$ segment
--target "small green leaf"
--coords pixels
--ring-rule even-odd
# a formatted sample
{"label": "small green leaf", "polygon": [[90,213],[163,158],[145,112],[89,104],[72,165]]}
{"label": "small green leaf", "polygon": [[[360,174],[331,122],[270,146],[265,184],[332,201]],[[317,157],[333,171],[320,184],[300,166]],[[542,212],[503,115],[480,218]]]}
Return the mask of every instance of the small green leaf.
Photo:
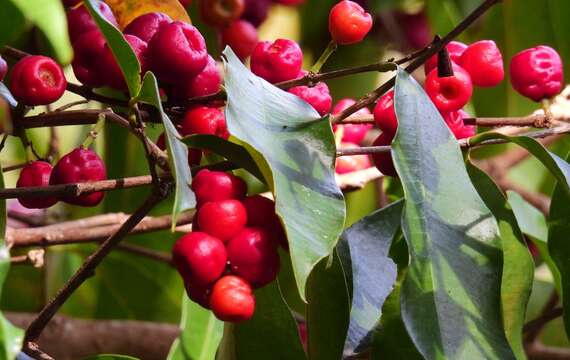
{"label": "small green leaf", "polygon": [[103,34],[124,76],[131,98],[136,97],[141,90],[141,66],[134,52],[119,29],[109,22],[100,12],[98,5],[98,0],[87,0],[83,2],[87,7],[90,13],[95,20],[99,28]]}
{"label": "small green leaf", "polygon": [[308,104],[297,97],[274,86],[251,73],[228,47],[224,52],[225,56],[227,102],[226,117],[230,133],[244,143],[256,161],[275,197],[277,213],[281,218],[287,233],[294,272],[300,296],[305,300],[305,287],[308,276],[319,261],[331,254],[343,229],[345,217],[345,206],[342,193],[336,184],[334,173],[335,149],[333,134],[328,118],[321,119],[316,111]]}
{"label": "small green leaf", "polygon": [[514,355],[507,341],[501,318],[501,292],[502,252],[497,221],[480,197],[469,179],[458,143],[422,87],[405,70],[399,69],[395,89],[395,107],[400,127],[392,146],[394,161],[403,186],[406,200],[401,226],[409,248],[411,260],[408,272],[402,286],[401,303],[402,316],[407,329],[418,350],[427,359],[479,359],[484,358],[513,359]]}

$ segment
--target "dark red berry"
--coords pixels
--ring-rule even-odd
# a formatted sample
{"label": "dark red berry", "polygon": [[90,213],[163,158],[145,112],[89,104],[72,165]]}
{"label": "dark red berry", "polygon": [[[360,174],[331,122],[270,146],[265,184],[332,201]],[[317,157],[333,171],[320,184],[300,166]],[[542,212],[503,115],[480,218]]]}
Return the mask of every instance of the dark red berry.
{"label": "dark red berry", "polygon": [[504,69],[502,56],[500,51],[493,40],[482,40],[469,45],[462,55],[459,63],[469,74],[474,85],[482,87],[491,87],[496,86],[504,79]]}
{"label": "dark red berry", "polygon": [[197,173],[192,182],[191,187],[195,194],[198,203],[203,204],[207,202],[231,199],[240,199],[246,196],[247,189],[247,185],[242,179],[232,174],[218,171],[211,171],[207,169],[203,169]]}
{"label": "dark red berry", "polygon": [[184,7],[186,8],[191,5],[192,1],[193,0],[179,0],[180,4]]}
{"label": "dark red berry", "polygon": [[[80,147],[62,157],[54,167],[50,179],[50,185],[54,185],[98,181],[106,179],[106,170],[105,165],[101,159],[94,151]],[[104,196],[104,192],[95,192],[77,196],[67,195],[61,199],[70,204],[89,207],[94,206],[100,203]]]}
{"label": "dark red berry", "polygon": [[[381,153],[377,153],[371,154],[375,165],[381,173],[387,176],[396,177],[398,176],[393,161],[392,156],[390,152],[385,152]],[[393,137],[383,133],[374,141],[373,146],[387,146],[391,144]]]}
{"label": "dark red berry", "polygon": [[297,6],[302,4],[306,1],[304,0],[274,0],[274,2],[284,5],[289,6]]}
{"label": "dark red berry", "polygon": [[99,63],[105,47],[105,39],[100,31],[94,30],[83,34],[77,38],[73,44],[74,56],[72,67],[75,75],[82,84],[92,87],[100,87],[104,85],[104,77],[99,74]]}
{"label": "dark red berry", "polygon": [[8,70],[8,67],[6,62],[0,55],[0,80],[1,82],[4,78]]}
{"label": "dark red berry", "polygon": [[265,21],[268,15],[269,9],[272,3],[272,0],[245,0],[245,7],[244,11],[242,15],[242,19],[246,20],[252,24],[253,26],[258,27]]}
{"label": "dark red berry", "polygon": [[[81,6],[68,10],[67,14],[68,30],[71,41],[73,42],[82,34],[95,30],[99,31],[94,19],[91,16],[84,4],[81,5]],[[101,0],[97,4],[101,14],[112,24],[116,27],[118,27],[116,19],[110,7]]]}
{"label": "dark red berry", "polygon": [[20,60],[13,66],[10,81],[10,89],[14,97],[18,100],[28,105],[46,105],[56,101],[62,96],[65,91],[67,84],[62,68],[51,58],[44,56],[35,55],[33,56],[28,56]]}
{"label": "dark red berry", "polygon": [[210,309],[210,296],[212,291],[211,286],[201,286],[185,281],[184,284],[185,289],[188,296],[191,300],[197,303],[206,309]]}
{"label": "dark red berry", "polygon": [[224,113],[217,108],[201,106],[188,110],[185,114],[180,126],[180,133],[184,136],[195,134],[207,134],[214,135],[225,138],[229,137],[227,130]]}
{"label": "dark red berry", "polygon": [[476,134],[476,126],[468,125],[464,125],[464,119],[470,116],[463,110],[453,112],[447,113],[443,115],[444,120],[454,135],[457,140],[471,137]]}
{"label": "dark red berry", "polygon": [[133,35],[148,43],[154,35],[163,25],[171,23],[172,19],[167,15],[163,13],[159,12],[151,12],[139,16],[133,20],[126,26],[124,30],[124,34],[128,34]]}
{"label": "dark red berry", "polygon": [[212,283],[221,277],[225,269],[227,260],[227,253],[224,243],[220,240],[203,232],[194,232],[184,234],[175,244],[172,251],[172,258],[175,266],[185,282],[202,287]]}
{"label": "dark red berry", "polygon": [[198,223],[201,230],[226,242],[239,233],[245,226],[247,222],[247,213],[240,201],[232,199],[207,202],[201,206],[198,212]]}
{"label": "dark red berry", "polygon": [[331,9],[329,16],[329,30],[333,39],[337,44],[346,45],[357,43],[363,40],[372,27],[373,21],[372,16],[368,13],[358,4],[349,0],[342,0]]}
{"label": "dark red berry", "polygon": [[[459,64],[463,52],[467,49],[467,45],[461,42],[457,41],[451,41],[446,47],[450,58],[455,64]],[[427,60],[424,66],[424,71],[427,76],[431,71],[437,67],[438,59],[438,55],[436,54]]]}
{"label": "dark red berry", "polygon": [[550,47],[546,46],[537,46],[518,53],[511,59],[510,68],[511,83],[514,89],[522,95],[536,101],[553,97],[562,91],[563,84],[563,70],[562,61],[558,53]]}
{"label": "dark red berry", "polygon": [[397,131],[398,123],[397,118],[395,113],[394,102],[394,91],[392,90],[382,96],[378,101],[374,109],[374,119],[376,124],[381,131],[391,137],[394,137]]}
{"label": "dark red berry", "polygon": [[[342,137],[342,142],[348,142],[358,144],[362,142],[368,131],[372,128],[372,124],[353,124],[337,125],[333,125],[333,129],[335,132],[340,130],[341,128],[343,132]],[[338,114],[354,104],[355,100],[347,98],[340,100],[333,108],[332,113],[334,116]],[[363,108],[359,110],[353,115],[371,115],[369,108]]]}
{"label": "dark red berry", "polygon": [[244,12],[245,6],[244,0],[208,0],[208,1],[199,1],[201,18],[205,21],[204,22],[212,26],[223,27],[240,18]]}
{"label": "dark red berry", "polygon": [[[370,159],[368,155],[355,155],[351,156],[344,156],[336,158],[336,165],[335,169],[337,174],[343,174],[366,169],[371,167],[371,163]],[[359,148],[358,144],[348,143],[342,143],[340,147],[342,149],[355,148]]]}
{"label": "dark red berry", "polygon": [[472,95],[473,87],[470,76],[464,69],[456,65],[453,67],[454,75],[447,77],[439,77],[437,69],[432,70],[427,77],[424,85],[427,93],[440,112],[450,112],[459,110],[468,103]]}
{"label": "dark red berry", "polygon": [[302,51],[298,44],[294,41],[286,39],[278,39],[272,43],[268,41],[259,42],[256,46],[251,57],[251,71],[257,75],[272,83],[290,80],[297,78],[301,70],[303,56]]}
{"label": "dark red berry", "polygon": [[214,284],[210,298],[210,306],[216,317],[222,321],[235,322],[240,322],[248,320],[252,317],[255,310],[255,299],[250,285],[243,279],[237,276],[231,275],[227,275],[220,279]]}
{"label": "dark red berry", "polygon": [[297,96],[302,99],[308,103],[322,116],[323,116],[330,112],[332,104],[332,98],[330,94],[328,86],[323,82],[319,82],[313,87],[304,86],[300,86],[294,87],[288,90],[291,93]]}
{"label": "dark red berry", "polygon": [[420,49],[428,45],[433,38],[432,33],[428,19],[424,12],[420,12],[412,14],[403,12],[398,12],[395,16],[397,22],[408,44],[414,49]]}
{"label": "dark red berry", "polygon": [[[190,167],[196,166],[200,164],[202,155],[202,151],[198,149],[189,148],[188,151],[188,163]],[[165,136],[163,132],[159,137],[156,142],[156,145],[162,150],[166,150]]]}
{"label": "dark red berry", "polygon": [[210,56],[208,54],[208,61],[206,67],[197,75],[183,80],[174,87],[174,97],[185,99],[210,95],[219,91],[222,80],[222,77],[215,60]]}
{"label": "dark red berry", "polygon": [[[108,44],[106,44],[100,57],[98,60],[99,73],[106,85],[119,90],[126,90],[127,86],[122,72]],[[148,67],[147,64],[147,43],[135,36],[126,34],[125,38],[131,47],[136,56],[139,61],[141,68],[141,73],[145,73]]]}
{"label": "dark red berry", "polygon": [[270,223],[275,220],[277,216],[275,213],[275,205],[274,201],[263,196],[259,195],[252,195],[254,196],[249,196],[243,199],[242,203],[246,209],[247,215],[247,225],[251,227],[261,227],[266,226]]}
{"label": "dark red berry", "polygon": [[223,44],[229,46],[242,61],[249,57],[253,53],[254,49],[258,42],[258,33],[256,29],[252,24],[245,20],[239,20],[233,22],[222,30],[221,35]]}
{"label": "dark red berry", "polygon": [[73,7],[80,3],[83,0],[62,0],[63,5],[66,7]]}
{"label": "dark red berry", "polygon": [[[49,185],[49,181],[52,170],[51,164],[43,161],[34,161],[25,166],[21,171],[17,183],[17,188],[24,187],[45,186]],[[22,197],[18,199],[21,205],[29,209],[41,209],[50,207],[58,201],[56,197]]]}

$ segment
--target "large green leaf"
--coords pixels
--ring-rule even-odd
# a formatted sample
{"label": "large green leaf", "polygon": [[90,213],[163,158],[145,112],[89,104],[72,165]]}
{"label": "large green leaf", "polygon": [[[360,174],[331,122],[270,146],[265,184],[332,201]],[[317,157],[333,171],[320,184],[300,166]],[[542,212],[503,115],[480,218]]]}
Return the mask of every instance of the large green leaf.
{"label": "large green leaf", "polygon": [[345,217],[345,207],[342,193],[336,184],[334,174],[335,148],[331,127],[328,118],[321,119],[316,111],[308,104],[297,97],[278,88],[251,73],[228,47],[225,53],[227,103],[226,117],[231,134],[249,146],[254,157],[275,197],[277,213],[281,218],[287,233],[294,272],[300,296],[304,299],[306,282],[311,271],[320,260],[331,254],[343,228]]}
{"label": "large green leaf", "polygon": [[526,359],[522,339],[522,332],[525,319],[527,305],[530,297],[534,275],[534,263],[526,245],[524,238],[514,213],[502,192],[487,174],[469,162],[467,168],[470,178],[482,199],[498,221],[503,250],[503,267],[501,287],[501,301],[504,327],[506,335],[517,359]]}
{"label": "large green leaf", "polygon": [[158,85],[156,78],[152,73],[147,72],[143,80],[143,84],[138,98],[142,101],[152,105],[158,109],[164,126],[166,137],[170,167],[176,182],[175,199],[172,211],[172,219],[173,227],[176,222],[176,218],[179,213],[185,210],[193,208],[196,204],[196,200],[194,194],[189,187],[192,179],[190,169],[188,163],[188,147],[181,141],[181,137],[174,125],[164,111],[160,99]]}
{"label": "large green leaf", "polygon": [[404,189],[406,202],[402,220],[402,228],[408,244],[411,260],[408,272],[402,288],[401,303],[402,317],[410,335],[421,354],[427,359],[476,359],[487,358],[508,359],[515,358],[504,333],[501,315],[501,296],[502,250],[497,221],[478,195],[467,174],[459,146],[437,110],[420,85],[405,70],[399,69],[395,89],[395,106],[400,128],[391,148],[395,164]]}
{"label": "large green leaf", "polygon": [[205,309],[192,301],[184,293],[182,317],[180,326],[183,332],[174,343],[168,355],[168,360],[207,360],[214,359],[217,349],[222,337],[224,326],[223,322],[217,319],[211,311]]}
{"label": "large green leaf", "polygon": [[387,256],[395,235],[400,227],[400,222],[404,201],[398,201],[365,217],[344,231],[338,246],[338,251],[348,283],[352,285],[352,301],[348,331],[344,345],[344,356],[350,356],[364,352],[370,348],[374,332],[382,314],[381,310],[385,300],[392,291],[397,275],[397,268],[395,263]]}

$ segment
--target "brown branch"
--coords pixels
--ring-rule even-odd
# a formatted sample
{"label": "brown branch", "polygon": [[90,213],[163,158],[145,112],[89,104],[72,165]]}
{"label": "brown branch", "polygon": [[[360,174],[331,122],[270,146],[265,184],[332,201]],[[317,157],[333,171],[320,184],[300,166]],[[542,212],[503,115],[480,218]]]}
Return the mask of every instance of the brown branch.
{"label": "brown branch", "polygon": [[556,307],[551,310],[547,312],[542,314],[537,318],[525,324],[523,330],[524,333],[536,331],[536,329],[540,329],[549,322],[553,320],[562,316],[563,314],[563,308],[559,307]]}
{"label": "brown branch", "polygon": [[121,251],[140,256],[145,257],[158,262],[164,263],[170,266],[173,266],[173,264],[171,256],[165,253],[157,251],[143,247],[129,244],[118,244],[116,249]]}
{"label": "brown branch", "polygon": [[543,194],[536,192],[531,191],[511,181],[504,176],[497,178],[496,181],[497,185],[505,191],[507,190],[511,190],[517,193],[526,201],[547,216],[549,215],[551,199],[547,196]]}
{"label": "brown branch", "polygon": [[[473,125],[487,127],[497,127],[510,126],[543,128],[547,127],[546,116],[541,114],[535,114],[525,117],[490,117],[468,118],[464,119],[464,125]],[[337,119],[333,119],[336,123],[345,124],[373,124],[375,123],[373,115],[354,115],[341,120]]]}
{"label": "brown branch", "polygon": [[566,348],[552,347],[544,346],[541,342],[536,341],[530,346],[526,348],[526,352],[529,360],[570,360],[570,349]]}
{"label": "brown branch", "polygon": [[529,326],[524,327],[525,332],[524,343],[529,344],[536,342],[544,326],[549,322],[544,320],[556,307],[559,301],[559,297],[557,291],[553,290],[549,298],[543,307],[539,316],[537,319],[539,321]]}
{"label": "brown branch", "polygon": [[29,162],[23,162],[25,163],[16,164],[7,166],[2,169],[2,172],[7,172],[17,170],[22,168],[29,164]]}

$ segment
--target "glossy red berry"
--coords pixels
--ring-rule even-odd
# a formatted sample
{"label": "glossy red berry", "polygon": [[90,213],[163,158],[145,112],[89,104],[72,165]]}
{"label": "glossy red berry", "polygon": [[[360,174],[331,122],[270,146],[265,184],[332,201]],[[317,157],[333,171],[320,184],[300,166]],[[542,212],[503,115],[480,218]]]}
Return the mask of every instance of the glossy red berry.
{"label": "glossy red berry", "polygon": [[251,57],[251,71],[258,76],[263,78],[271,83],[275,83],[289,80],[297,78],[301,70],[303,56],[302,51],[298,44],[294,41],[286,39],[278,39],[272,43],[268,41],[259,42],[256,46]]}
{"label": "glossy red berry", "polygon": [[33,56],[28,56],[20,60],[13,66],[10,81],[10,89],[13,95],[17,100],[29,105],[46,105],[56,101],[62,96],[65,91],[67,84],[62,68],[51,58],[44,56],[35,55]]}
{"label": "glossy red berry", "polygon": [[4,78],[8,70],[8,67],[6,62],[0,55],[0,80],[1,82]]}
{"label": "glossy red berry", "polygon": [[291,93],[297,96],[302,99],[308,103],[322,116],[323,116],[330,112],[332,104],[332,98],[330,94],[328,86],[323,82],[319,82],[313,87],[304,86],[300,86],[294,87],[288,90]]}
{"label": "glossy red berry", "polygon": [[[346,156],[338,157],[336,160],[335,170],[337,174],[343,174],[366,169],[371,167],[371,163],[370,159],[368,155],[355,155],[351,156]],[[340,147],[341,149],[354,148],[359,148],[358,144],[348,143],[342,143]]]}
{"label": "glossy red berry", "polygon": [[[17,183],[17,188],[24,187],[45,186],[49,185],[49,181],[52,170],[51,164],[43,161],[34,161],[25,166],[21,171]],[[18,199],[21,205],[29,209],[40,209],[47,208],[55,204],[57,201],[57,197],[40,197],[34,198],[26,197],[22,197]]]}
{"label": "glossy red berry", "polygon": [[210,299],[210,306],[216,317],[222,321],[235,322],[239,322],[248,320],[252,317],[255,310],[255,299],[250,285],[243,279],[237,276],[231,275],[227,275],[218,280],[213,287]]}
{"label": "glossy red berry", "polygon": [[172,19],[167,15],[163,13],[159,12],[151,12],[139,16],[133,20],[126,26],[124,30],[124,34],[128,34],[133,35],[148,43],[155,34],[163,25],[171,23]]}
{"label": "glossy red berry", "polygon": [[368,13],[358,4],[349,0],[342,0],[331,9],[329,16],[329,30],[333,39],[337,44],[346,45],[357,43],[363,40],[372,27],[373,21],[372,16]]}
{"label": "glossy red berry", "polygon": [[208,1],[199,1],[201,18],[205,21],[204,22],[212,26],[223,27],[240,18],[244,11],[245,7],[244,0],[208,0]]}
{"label": "glossy red berry", "polygon": [[185,99],[210,95],[216,93],[220,88],[222,77],[215,60],[210,56],[208,54],[208,60],[207,64],[201,72],[197,75],[183,80],[174,87],[174,97]]}
{"label": "glossy red berry", "polygon": [[185,289],[188,296],[191,300],[197,303],[206,309],[210,309],[210,298],[212,289],[210,288],[213,286],[200,286],[195,284],[191,282],[186,282],[185,280],[184,285]]}
{"label": "glossy red berry", "polygon": [[258,41],[258,33],[256,28],[252,24],[245,20],[239,20],[233,22],[222,30],[221,34],[222,38],[222,43],[230,47],[242,61],[251,56]]}
{"label": "glossy red berry", "polygon": [[[453,63],[459,64],[463,52],[467,49],[467,45],[461,42],[457,41],[451,41],[446,47],[450,58]],[[424,71],[427,76],[431,71],[437,67],[438,61],[438,55],[436,54],[427,60],[424,66]]]}
{"label": "glossy red berry", "polygon": [[502,55],[495,42],[490,40],[482,40],[469,45],[462,55],[460,61],[459,65],[468,72],[471,78],[473,85],[483,87],[491,87],[496,86],[504,79],[504,69]]}
{"label": "glossy red berry", "polygon": [[476,126],[464,124],[464,119],[470,116],[463,110],[458,111],[444,114],[443,118],[446,123],[454,135],[457,140],[471,137],[476,134]]}
{"label": "glossy red berry", "polygon": [[[333,131],[339,131],[341,128],[343,132],[342,137],[342,141],[352,143],[358,144],[362,142],[368,131],[372,128],[372,124],[354,124],[338,125],[334,124],[333,127]],[[354,104],[355,100],[347,98],[338,101],[338,103],[333,107],[332,114],[336,115],[343,111]],[[369,108],[363,108],[359,110],[353,115],[371,115]]]}
{"label": "glossy red berry", "polygon": [[447,77],[439,77],[437,69],[432,70],[427,77],[424,85],[427,93],[440,112],[450,112],[459,110],[468,103],[472,95],[473,87],[470,76],[464,69],[458,66],[453,67],[454,75]]}
{"label": "glossy red berry", "polygon": [[[94,151],[79,147],[62,157],[54,167],[50,179],[50,185],[98,181],[106,179],[106,170],[105,165],[101,159]],[[96,192],[77,196],[66,196],[61,199],[70,204],[89,207],[94,206],[100,203],[104,196],[104,192]]]}
{"label": "glossy red berry", "polygon": [[162,25],[149,42],[149,59],[152,70],[155,71],[160,80],[170,83],[176,84],[182,79],[186,79],[197,75],[203,70],[207,63],[208,57],[205,41],[200,32],[193,26],[184,22],[179,21],[175,21],[171,23]]}
{"label": "glossy red berry", "polygon": [[[95,30],[99,31],[94,19],[91,16],[91,15],[83,3],[81,6],[68,10],[67,14],[68,30],[71,41],[73,42],[82,34]],[[101,0],[97,4],[101,14],[112,24],[116,27],[118,27],[116,19],[110,7]]]}
{"label": "glossy red berry", "polygon": [[390,137],[394,137],[397,131],[398,123],[395,111],[394,104],[394,91],[392,90],[382,96],[378,101],[374,109],[374,119],[377,126],[382,132],[386,134]]}
{"label": "glossy red berry", "polygon": [[[103,80],[104,84],[115,89],[122,90],[126,90],[127,86],[122,72],[110,48],[107,43],[104,48],[98,61],[99,73]],[[141,68],[141,73],[145,73],[148,67],[147,54],[147,43],[133,35],[126,34],[125,38],[131,47],[136,56],[139,61]]]}
{"label": "glossy red berry", "polygon": [[247,185],[242,179],[232,174],[218,171],[211,171],[207,169],[203,169],[197,173],[192,182],[191,187],[195,194],[198,204],[204,204],[208,202],[225,200],[230,199],[240,199],[246,196],[247,189]]}
{"label": "glossy red berry", "polygon": [[104,85],[104,78],[99,73],[99,63],[105,47],[105,39],[100,31],[94,30],[83,34],[76,39],[73,43],[74,56],[72,66],[76,78],[83,84],[92,87],[100,87]]}
{"label": "glossy red berry", "polygon": [[247,222],[247,213],[240,201],[232,199],[207,202],[201,206],[198,212],[198,223],[201,230],[226,242],[239,233],[245,226]]}
{"label": "glossy red berry", "polygon": [[272,3],[272,0],[245,0],[245,7],[244,11],[242,15],[242,19],[246,20],[252,24],[253,26],[258,27],[265,21],[268,15],[269,9]]}
{"label": "glossy red berry", "polygon": [[276,240],[271,238],[271,234],[263,228],[258,227],[244,229],[237,235],[230,240],[227,246],[228,257],[231,271],[249,282],[255,288],[262,287],[273,281],[276,278],[279,271],[280,263]]}
{"label": "glossy red berry", "polygon": [[562,90],[563,82],[563,70],[562,61],[558,53],[550,47],[546,46],[537,46],[518,53],[511,59],[510,68],[511,83],[514,89],[522,95],[531,99],[537,101],[555,96]]}
{"label": "glossy red berry", "polygon": [[180,131],[183,136],[194,134],[206,134],[215,135],[227,139],[228,135],[224,113],[217,108],[204,106],[200,106],[187,111],[180,125]]}
{"label": "glossy red berry", "polygon": [[175,244],[172,251],[172,258],[175,266],[185,282],[202,287],[214,282],[221,277],[226,267],[227,259],[227,253],[224,243],[220,240],[203,232],[194,232],[184,234]]}
{"label": "glossy red berry", "polygon": [[[381,153],[376,153],[372,154],[373,161],[378,170],[383,174],[387,176],[396,177],[398,176],[394,165],[392,156],[390,152],[385,152]],[[387,134],[382,133],[374,142],[372,146],[386,146],[391,145],[393,138]]]}
{"label": "glossy red berry", "polygon": [[242,201],[247,213],[247,225],[251,227],[261,227],[266,226],[270,223],[275,220],[277,216],[275,213],[275,205],[274,201],[263,196],[259,195],[245,197]]}

